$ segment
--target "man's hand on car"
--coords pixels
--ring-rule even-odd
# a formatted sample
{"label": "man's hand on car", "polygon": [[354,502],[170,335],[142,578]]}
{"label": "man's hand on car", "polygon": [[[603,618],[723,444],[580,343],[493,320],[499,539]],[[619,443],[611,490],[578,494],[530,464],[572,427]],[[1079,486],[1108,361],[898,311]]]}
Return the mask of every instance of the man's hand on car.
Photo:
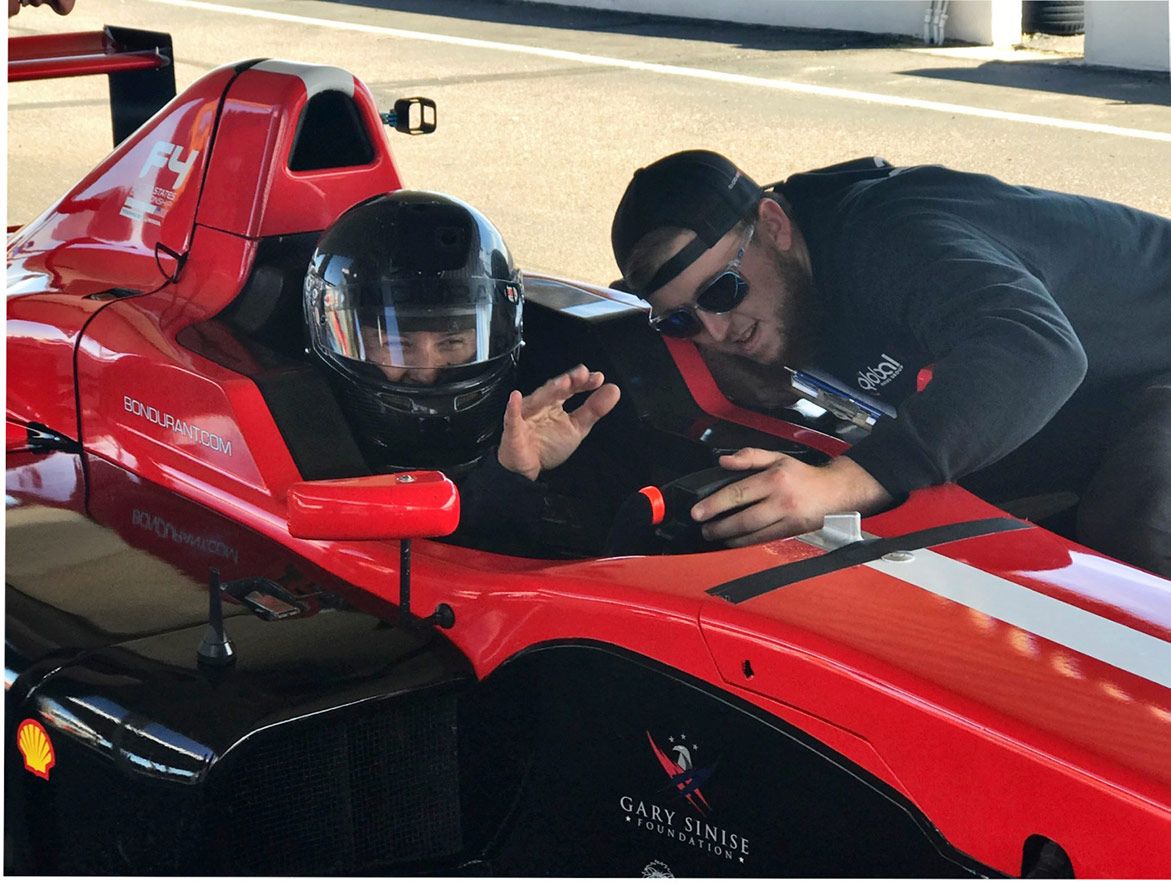
{"label": "man's hand on car", "polygon": [[727,546],[738,547],[798,534],[820,528],[826,514],[855,511],[867,514],[874,512],[890,501],[890,496],[872,476],[846,456],[840,457],[823,466],[813,466],[780,453],[754,448],[744,448],[734,454],[722,456],[718,464],[726,469],[760,469],[764,470],[723,488],[694,506],[690,513],[697,522],[709,521],[737,507],[746,506],[742,511],[705,525],[702,530],[705,539],[725,542]]}
{"label": "man's hand on car", "polygon": [[[569,371],[551,379],[526,397],[516,390],[511,393],[504,416],[504,429],[498,452],[498,461],[507,469],[535,481],[541,471],[551,469],[563,463],[576,449],[598,420],[610,412],[619,400],[620,392],[615,384],[605,384],[602,372],[592,372],[584,365],[579,365]],[[573,395],[593,391],[585,402],[572,412],[565,411],[564,405]]]}

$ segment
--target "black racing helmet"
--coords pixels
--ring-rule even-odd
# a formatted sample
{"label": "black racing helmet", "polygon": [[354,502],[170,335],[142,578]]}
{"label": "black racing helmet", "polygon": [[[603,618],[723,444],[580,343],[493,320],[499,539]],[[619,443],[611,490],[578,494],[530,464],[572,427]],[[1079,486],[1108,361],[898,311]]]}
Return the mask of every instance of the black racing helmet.
{"label": "black racing helmet", "polygon": [[304,307],[312,350],[326,365],[348,418],[372,467],[384,471],[425,468],[441,469],[458,478],[499,441],[506,400],[513,386],[521,341],[523,296],[522,279],[497,228],[476,209],[448,195],[419,191],[398,191],[369,199],[348,209],[323,233],[313,255],[304,284]]}

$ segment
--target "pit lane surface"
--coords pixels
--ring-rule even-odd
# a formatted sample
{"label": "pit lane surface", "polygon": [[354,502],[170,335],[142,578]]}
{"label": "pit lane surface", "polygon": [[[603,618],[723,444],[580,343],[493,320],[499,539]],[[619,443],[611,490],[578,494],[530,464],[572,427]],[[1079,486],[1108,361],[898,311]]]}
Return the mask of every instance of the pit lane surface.
{"label": "pit lane surface", "polygon": [[[343,66],[364,80],[386,110],[398,96],[427,95],[439,105],[439,130],[418,139],[392,133],[392,146],[407,186],[446,191],[474,203],[499,225],[522,268],[603,283],[616,277],[608,235],[613,210],[634,168],[673,151],[701,146],[725,152],[762,183],[854,156],[877,154],[896,164],[939,163],[1008,180],[1122,201],[1171,216],[1171,91],[1165,74],[1095,70],[1061,54],[952,47],[925,49],[912,40],[830,32],[796,31],[472,0],[207,0],[81,0],[69,17],[30,7],[9,21],[10,35],[98,29],[108,23],[172,33],[179,91],[214,67],[248,58],[279,57]],[[111,146],[104,76],[10,85],[8,95],[8,224],[30,221],[104,156]]]}

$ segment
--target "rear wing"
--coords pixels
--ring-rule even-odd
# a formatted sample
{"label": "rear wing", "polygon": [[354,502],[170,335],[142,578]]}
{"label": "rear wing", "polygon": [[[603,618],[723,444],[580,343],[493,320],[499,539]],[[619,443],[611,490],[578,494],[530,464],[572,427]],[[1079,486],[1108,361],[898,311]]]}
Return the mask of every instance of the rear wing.
{"label": "rear wing", "polygon": [[108,76],[114,146],[117,146],[176,95],[172,42],[169,34],[107,25],[102,31],[10,37],[8,41],[8,82],[101,74]]}

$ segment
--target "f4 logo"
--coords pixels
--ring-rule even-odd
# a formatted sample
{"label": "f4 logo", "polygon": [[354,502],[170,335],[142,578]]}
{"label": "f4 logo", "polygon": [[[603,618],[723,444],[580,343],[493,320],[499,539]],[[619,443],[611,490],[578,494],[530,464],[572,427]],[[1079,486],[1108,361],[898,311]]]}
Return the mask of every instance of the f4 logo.
{"label": "f4 logo", "polygon": [[140,173],[140,177],[145,176],[151,168],[166,168],[176,173],[177,177],[172,189],[177,190],[181,188],[194,163],[200,151],[196,150],[189,150],[186,160],[182,159],[184,147],[160,140],[153,145]]}

